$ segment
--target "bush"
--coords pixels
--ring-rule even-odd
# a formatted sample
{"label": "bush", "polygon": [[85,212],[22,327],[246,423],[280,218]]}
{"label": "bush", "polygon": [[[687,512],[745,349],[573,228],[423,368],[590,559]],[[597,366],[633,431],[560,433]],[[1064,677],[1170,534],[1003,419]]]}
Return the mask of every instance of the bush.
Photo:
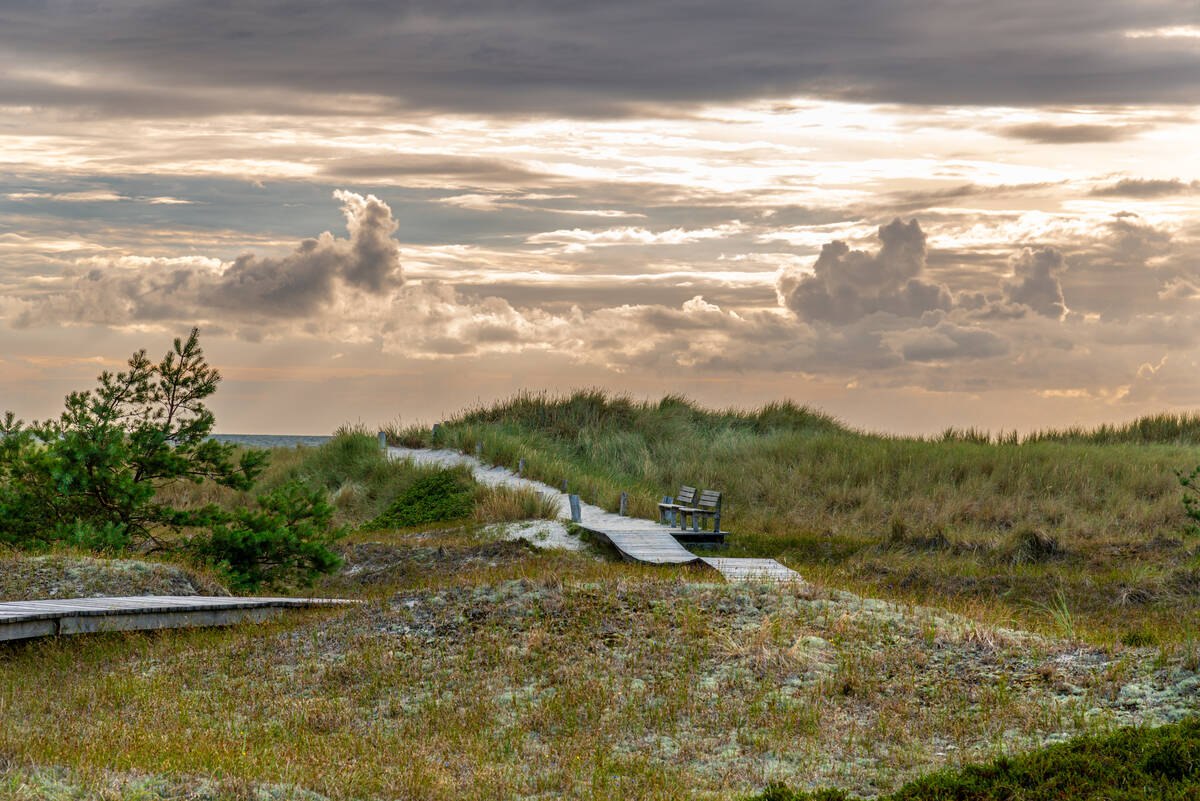
{"label": "bush", "polygon": [[[227,566],[242,585],[250,588],[263,581],[278,582],[286,576],[305,579],[337,562],[324,545],[332,535],[324,500],[295,488],[260,498],[262,511],[176,508],[157,491],[173,481],[210,482],[239,491],[250,490],[267,465],[268,451],[243,450],[235,463],[236,447],[209,438],[215,419],[202,401],[215,391],[221,375],[205,361],[195,328],[185,340],[178,338],[159,363],[150,362],[144,350],[133,353],[124,372],[102,372],[97,389],[69,394],[59,419],[26,425],[9,411],[0,423],[0,543],[29,549],[64,542],[106,552],[188,549]],[[200,527],[209,528],[209,535],[171,536]]]}
{"label": "bush", "polygon": [[[1136,801],[1155,799],[1194,799],[1200,796],[1200,719],[1193,719],[1156,728],[1128,728],[1109,735],[1084,737],[1016,757],[999,759],[991,763],[935,773],[910,782],[891,795],[879,797],[878,801],[940,801],[944,799],[970,799],[974,801],[1018,801],[1022,799],[1061,799],[1065,801],[1106,798]],[[851,797],[839,790],[793,791],[781,785],[771,785],[758,797],[759,801],[847,801]]]}
{"label": "bush", "polygon": [[467,468],[438,469],[418,479],[397,497],[387,509],[366,527],[370,528],[401,528],[460,519],[471,516],[474,506],[476,486]]}
{"label": "bush", "polygon": [[218,519],[208,533],[195,535],[186,542],[186,550],[219,567],[237,589],[255,589],[264,585],[273,586],[297,580],[309,584],[319,575],[331,572],[341,565],[341,559],[327,547],[343,535],[345,531],[331,529],[333,510],[321,490],[308,490],[298,483],[293,482],[257,497],[258,511],[243,507],[234,510],[230,519]]}

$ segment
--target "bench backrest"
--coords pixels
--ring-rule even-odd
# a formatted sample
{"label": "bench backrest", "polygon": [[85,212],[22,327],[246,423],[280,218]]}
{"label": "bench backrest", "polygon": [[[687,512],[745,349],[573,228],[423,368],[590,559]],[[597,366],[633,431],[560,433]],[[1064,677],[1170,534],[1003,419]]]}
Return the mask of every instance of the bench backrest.
{"label": "bench backrest", "polygon": [[696,502],[697,490],[695,487],[682,486],[674,500],[675,505],[690,506]]}
{"label": "bench backrest", "polygon": [[699,508],[705,509],[720,510],[722,499],[722,493],[710,490],[704,490],[700,495],[699,502],[695,505]]}

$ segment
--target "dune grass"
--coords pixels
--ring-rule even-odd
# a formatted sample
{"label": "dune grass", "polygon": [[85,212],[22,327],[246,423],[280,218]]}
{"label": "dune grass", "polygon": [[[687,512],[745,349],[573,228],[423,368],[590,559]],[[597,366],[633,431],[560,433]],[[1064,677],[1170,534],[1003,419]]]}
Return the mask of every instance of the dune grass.
{"label": "dune grass", "polygon": [[436,444],[425,429],[392,430],[394,441],[451,447],[472,453],[479,442],[488,461],[513,467],[525,457],[526,474],[558,486],[564,481],[585,499],[615,511],[621,490],[629,493],[631,514],[654,518],[658,501],[684,484],[725,491],[724,526],[734,532],[728,554],[777,557],[792,566],[876,594],[962,608],[983,606],[1022,625],[1058,630],[1069,615],[1074,635],[1107,641],[1140,636],[1171,643],[1197,641],[1195,613],[1200,610],[1200,541],[1187,533],[1176,470],[1189,471],[1200,459],[1200,450],[1190,444],[1197,418],[1165,415],[1126,425],[1086,431],[1040,432],[1024,439],[958,430],[933,438],[888,437],[847,429],[819,411],[780,402],[752,412],[704,410],[675,395],[652,404],[590,390],[561,397],[523,394],[505,402],[466,411],[441,425]]}
{"label": "dune grass", "polygon": [[[353,527],[392,528],[466,521],[481,524],[518,520],[559,517],[557,507],[532,490],[482,486],[464,469],[446,469],[386,458],[375,435],[360,427],[341,427],[329,441],[317,447],[272,448],[269,465],[260,480],[256,491],[268,490],[293,480],[327,491],[336,509],[335,524]],[[160,491],[180,508],[193,508],[213,502],[226,508],[253,503],[252,493],[235,491],[207,482],[200,484],[180,480]],[[443,508],[432,508],[445,499],[429,493],[432,487],[452,484],[461,490],[459,502]],[[407,506],[406,515],[391,521],[384,518],[399,500]]]}

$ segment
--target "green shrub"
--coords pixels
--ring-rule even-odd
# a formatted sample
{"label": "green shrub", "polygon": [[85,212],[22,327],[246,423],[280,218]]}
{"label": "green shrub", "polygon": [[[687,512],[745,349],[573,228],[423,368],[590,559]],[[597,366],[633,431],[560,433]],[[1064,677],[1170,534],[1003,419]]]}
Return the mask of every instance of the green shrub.
{"label": "green shrub", "polygon": [[458,467],[450,469],[438,469],[418,479],[398,496],[387,509],[366,527],[373,528],[403,528],[412,526],[456,520],[471,516],[474,508],[476,486],[467,468]]}
{"label": "green shrub", "polygon": [[322,490],[306,491],[292,484],[257,499],[260,510],[224,509],[212,503],[197,509],[171,503],[163,488],[180,481],[213,483],[237,491],[249,491],[268,464],[268,451],[242,449],[209,438],[215,419],[202,401],[215,392],[221,376],[205,359],[194,328],[186,340],[175,338],[172,349],[156,364],[141,350],[130,356],[127,372],[102,372],[97,389],[69,394],[59,419],[26,425],[9,411],[0,423],[0,544],[42,549],[59,541],[110,554],[127,550],[190,551],[225,567],[238,585],[249,588],[293,579],[306,580],[337,565],[336,557],[324,546],[341,532],[334,531]]}
{"label": "green shrub", "polygon": [[331,528],[333,509],[320,489],[310,490],[294,482],[260,495],[257,500],[259,509],[236,508],[231,515],[216,519],[209,532],[193,536],[185,542],[187,551],[220,568],[229,578],[234,587],[245,590],[295,583],[309,584],[319,575],[331,572],[341,565],[341,560],[328,546],[345,534],[343,530]]}
{"label": "green shrub", "polygon": [[[976,801],[1017,801],[1043,799],[1067,801],[1105,798],[1126,801],[1200,799],[1200,719],[1193,719],[1157,728],[1130,728],[1108,735],[1084,737],[1013,758],[1002,758],[988,764],[938,772],[910,782],[891,795],[879,797],[878,801],[938,801],[957,799]],[[846,801],[851,797],[839,790],[793,791],[775,784],[756,797],[761,801]]]}

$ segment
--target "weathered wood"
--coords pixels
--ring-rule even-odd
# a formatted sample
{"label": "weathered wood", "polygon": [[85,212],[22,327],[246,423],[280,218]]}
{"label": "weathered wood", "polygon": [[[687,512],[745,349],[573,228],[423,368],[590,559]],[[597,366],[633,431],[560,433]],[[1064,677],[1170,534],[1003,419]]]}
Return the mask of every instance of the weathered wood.
{"label": "weathered wood", "polygon": [[620,494],[619,507],[619,516],[627,516],[628,498],[627,492],[622,491]]}
{"label": "weathered wood", "polygon": [[0,603],[0,641],[61,634],[75,634],[106,631],[139,630],[201,626],[227,625],[246,620],[259,620],[288,608],[332,606],[360,603],[352,600],[263,597],[158,596],[120,597],[34,600]]}
{"label": "weathered wood", "polygon": [[692,519],[692,528],[695,533],[706,527],[704,521],[710,518],[714,520],[714,532],[720,532],[720,526],[722,499],[722,493],[711,490],[705,490],[700,493],[699,499],[692,508],[680,510],[685,520],[681,523],[681,529],[686,527],[686,519],[689,515]]}
{"label": "weathered wood", "polygon": [[571,520],[576,523],[580,523],[582,518],[581,505],[579,496],[575,494],[570,494],[568,498]]}
{"label": "weathered wood", "polygon": [[679,492],[673,499],[666,497],[663,502],[658,505],[660,522],[672,522],[680,511],[693,505],[697,494],[696,488],[684,485],[680,488]]}

